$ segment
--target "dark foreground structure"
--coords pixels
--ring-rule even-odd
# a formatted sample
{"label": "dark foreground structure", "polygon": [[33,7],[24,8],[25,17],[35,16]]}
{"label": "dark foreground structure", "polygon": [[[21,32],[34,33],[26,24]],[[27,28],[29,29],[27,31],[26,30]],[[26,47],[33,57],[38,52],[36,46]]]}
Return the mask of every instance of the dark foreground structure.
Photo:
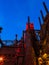
{"label": "dark foreground structure", "polygon": [[[44,18],[42,11],[42,9],[40,12],[42,16],[43,22],[43,24],[41,24],[41,21],[39,16],[39,21],[41,29],[40,30],[36,30],[35,31],[34,26],[31,22],[30,24],[30,18],[28,15],[28,21],[26,25],[26,30],[24,31],[23,32],[21,40],[18,41],[17,39],[17,35],[16,34],[16,39],[14,41],[10,40],[4,40],[2,41],[0,37],[0,65],[12,65],[10,64],[15,65],[49,65],[49,12],[44,2],[43,3],[43,4],[47,14]],[[4,44],[9,42],[10,43],[14,43],[12,44],[13,45],[7,46]],[[0,26],[0,35],[2,30],[2,29]]]}

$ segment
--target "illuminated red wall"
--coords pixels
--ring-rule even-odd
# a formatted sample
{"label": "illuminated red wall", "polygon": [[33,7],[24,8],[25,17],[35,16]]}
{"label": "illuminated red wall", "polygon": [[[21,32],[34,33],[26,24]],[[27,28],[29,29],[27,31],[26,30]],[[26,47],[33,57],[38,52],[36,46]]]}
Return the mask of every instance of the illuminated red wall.
{"label": "illuminated red wall", "polygon": [[[32,31],[34,28],[34,27],[33,23],[30,23],[30,28]],[[28,22],[26,25],[26,30],[30,29],[29,28],[28,27]]]}

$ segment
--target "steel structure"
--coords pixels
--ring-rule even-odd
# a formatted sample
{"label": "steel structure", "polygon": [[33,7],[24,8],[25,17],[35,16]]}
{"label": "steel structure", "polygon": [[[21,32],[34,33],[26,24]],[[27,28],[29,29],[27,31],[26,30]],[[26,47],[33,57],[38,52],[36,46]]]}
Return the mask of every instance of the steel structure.
{"label": "steel structure", "polygon": [[[41,25],[41,21],[39,16],[38,20],[39,18],[40,30],[36,30],[35,31],[34,26],[31,22],[30,24],[30,18],[28,15],[28,21],[26,25],[26,30],[24,31],[23,32],[21,40],[18,41],[17,39],[17,35],[16,34],[16,39],[14,40],[1,40],[1,35],[0,36],[0,65],[12,65],[10,64],[15,65],[49,65],[48,62],[49,64],[49,12],[45,4],[45,2],[43,2],[43,5],[46,11],[47,15],[44,17],[42,10],[40,12],[44,23],[42,24]],[[4,43],[8,44],[6,43],[12,43],[12,45],[8,46],[7,47]],[[2,28],[1,26],[0,29],[0,34],[1,34]]]}

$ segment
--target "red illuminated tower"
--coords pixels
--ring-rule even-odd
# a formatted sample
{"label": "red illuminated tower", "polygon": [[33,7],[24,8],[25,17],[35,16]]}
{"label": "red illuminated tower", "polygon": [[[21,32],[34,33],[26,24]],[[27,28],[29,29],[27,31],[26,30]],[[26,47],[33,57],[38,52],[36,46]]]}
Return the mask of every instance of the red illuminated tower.
{"label": "red illuminated tower", "polygon": [[[30,17],[28,17],[28,24],[27,22],[26,27],[25,40],[26,47],[26,51],[25,62],[26,60],[25,65],[36,65],[37,63],[36,62],[36,58],[38,54],[39,49],[38,48],[36,43],[34,42],[38,41],[36,39],[36,35],[34,30],[34,26],[31,22],[30,24]],[[38,50],[37,51],[37,49],[38,49]],[[29,61],[29,62],[28,63],[28,61]]]}

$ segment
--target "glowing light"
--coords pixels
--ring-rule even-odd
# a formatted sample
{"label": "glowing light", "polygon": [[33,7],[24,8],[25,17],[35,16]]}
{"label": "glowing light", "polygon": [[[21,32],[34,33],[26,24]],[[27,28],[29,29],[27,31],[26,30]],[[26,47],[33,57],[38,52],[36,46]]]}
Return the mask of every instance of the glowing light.
{"label": "glowing light", "polygon": [[3,57],[0,57],[0,62],[3,61]]}
{"label": "glowing light", "polygon": [[39,64],[42,64],[43,62],[42,58],[40,57],[38,58]]}
{"label": "glowing light", "polygon": [[46,53],[43,55],[43,59],[46,59],[47,58],[47,54]]}

